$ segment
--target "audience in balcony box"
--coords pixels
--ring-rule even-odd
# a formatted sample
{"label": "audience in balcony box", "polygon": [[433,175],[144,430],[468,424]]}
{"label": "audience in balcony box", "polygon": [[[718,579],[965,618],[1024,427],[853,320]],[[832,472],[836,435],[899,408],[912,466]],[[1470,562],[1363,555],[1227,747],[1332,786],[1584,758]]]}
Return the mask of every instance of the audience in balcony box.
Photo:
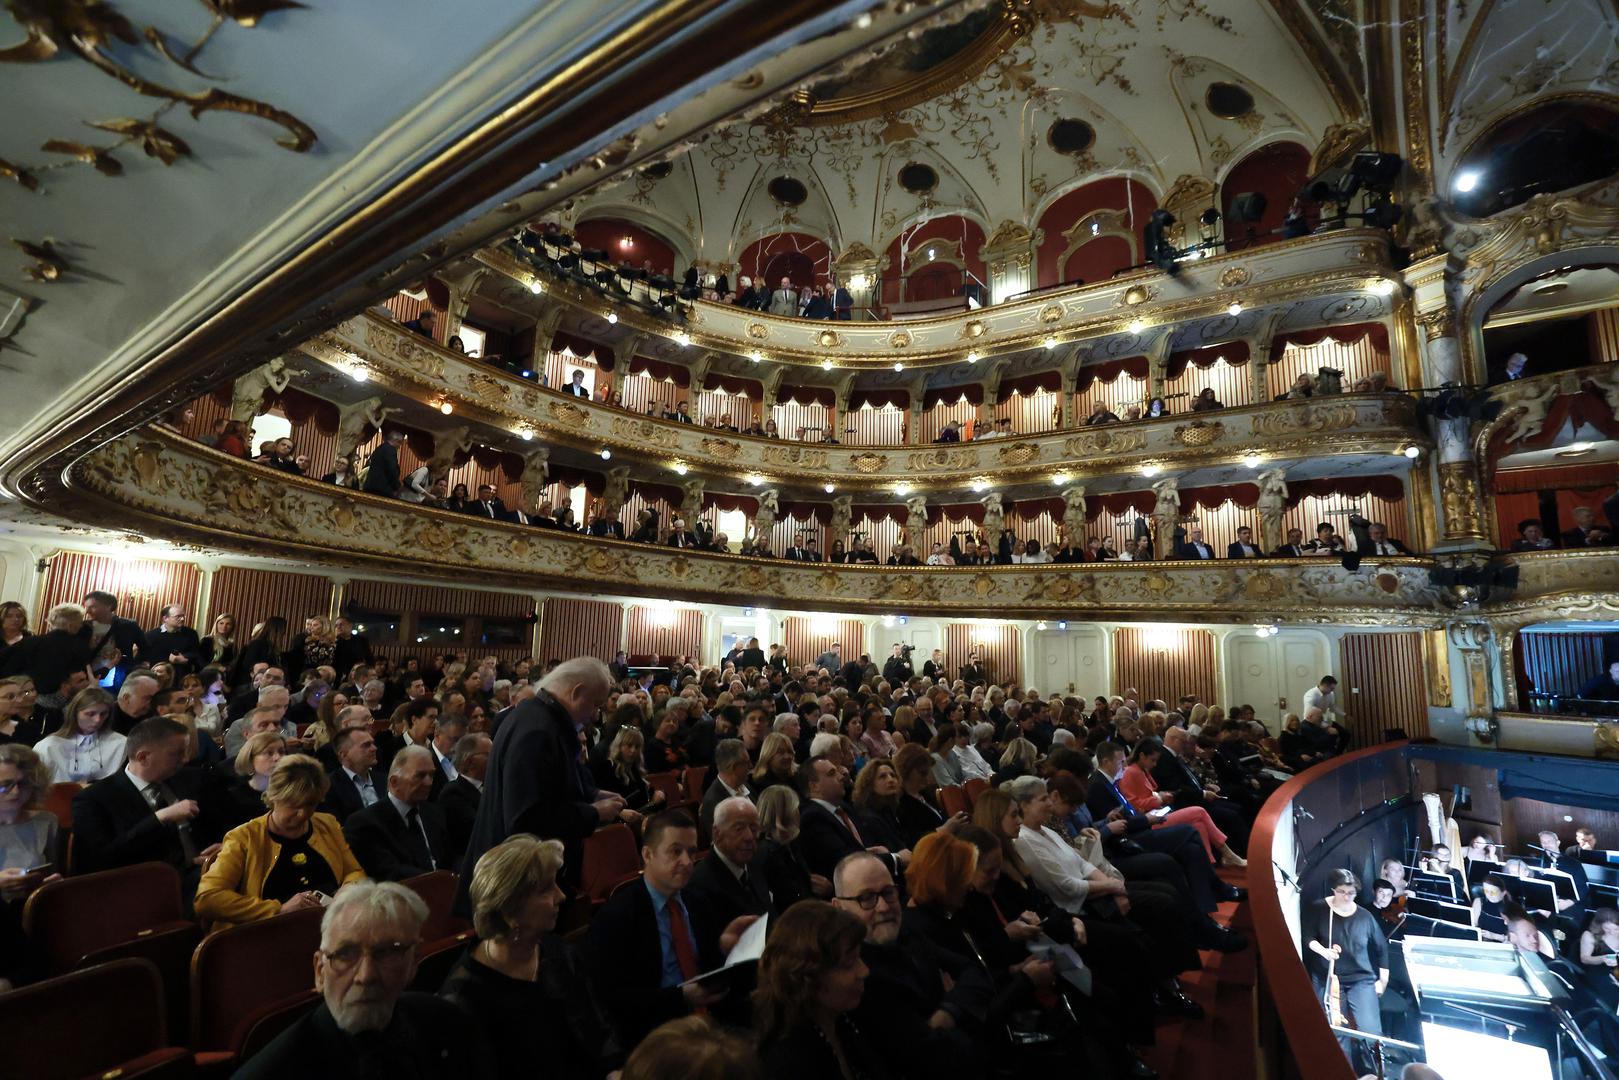
{"label": "audience in balcony box", "polygon": [[798,315],[800,299],[798,291],[792,287],[791,278],[783,277],[775,290],[771,293],[767,309],[770,314],[786,317],[794,317]]}
{"label": "audience in balcony box", "polygon": [[581,369],[573,369],[568,380],[560,389],[562,393],[579,398],[589,399],[590,391],[584,384],[585,372]]}
{"label": "audience in balcony box", "polygon": [[339,456],[335,461],[333,470],[324,475],[321,479],[325,482],[346,488],[355,489],[359,487],[359,471],[357,465],[357,456],[353,454],[345,454]]}
{"label": "audience in balcony box", "polygon": [[1191,411],[1195,413],[1223,409],[1225,405],[1216,399],[1213,387],[1205,387],[1198,393],[1191,407]]}
{"label": "audience in balcony box", "polygon": [[1169,414],[1170,411],[1165,402],[1161,397],[1153,397],[1147,402],[1145,412],[1146,418],[1158,418]]}
{"label": "audience in balcony box", "polygon": [[1183,527],[1177,526],[1173,534],[1175,558],[1185,560],[1212,560],[1218,557],[1213,547],[1205,542],[1201,526],[1194,525],[1189,532]]}
{"label": "audience in balcony box", "polygon": [[946,422],[934,441],[938,443],[954,443],[962,441],[962,425],[960,421],[951,420]]}
{"label": "audience in balcony box", "polygon": [[1109,410],[1103,402],[1097,402],[1094,406],[1092,411],[1086,419],[1085,424],[1089,426],[1120,422],[1120,418],[1116,414]]}
{"label": "audience in balcony box", "polygon": [[1301,372],[1295,379],[1287,391],[1276,396],[1275,401],[1307,399],[1313,396],[1313,380],[1308,373]]}
{"label": "audience in balcony box", "polygon": [[1545,535],[1543,523],[1537,518],[1529,518],[1519,522],[1517,526],[1519,537],[1511,543],[1510,551],[1517,552],[1548,550],[1557,547],[1555,541]]}
{"label": "audience in balcony box", "polygon": [[1272,558],[1284,558],[1301,557],[1311,553],[1311,545],[1305,543],[1302,530],[1295,528],[1287,530],[1286,542],[1279,546],[1272,554]]}
{"label": "audience in balcony box", "polygon": [[404,442],[405,434],[402,430],[392,429],[385,433],[383,443],[372,452],[367,462],[362,489],[371,493],[397,498],[401,488],[401,471],[399,457],[399,446]]}
{"label": "audience in balcony box", "polygon": [[1387,556],[1394,555],[1411,555],[1409,549],[1399,540],[1388,535],[1386,524],[1379,522],[1371,522],[1366,524],[1367,542],[1358,546],[1362,554]]}
{"label": "audience in balcony box", "polygon": [[1237,559],[1242,558],[1258,558],[1263,557],[1263,551],[1253,543],[1252,527],[1242,526],[1237,529],[1237,540],[1228,545],[1227,558]]}
{"label": "audience in balcony box", "polygon": [[1346,549],[1343,539],[1337,535],[1333,526],[1329,523],[1319,523],[1316,529],[1316,539],[1309,544],[1305,546],[1306,553],[1314,555],[1329,555],[1342,554]]}
{"label": "audience in balcony box", "polygon": [[468,487],[465,483],[458,483],[454,486],[444,504],[445,509],[461,512],[468,512],[471,505],[470,493]]}
{"label": "audience in balcony box", "polygon": [[1581,506],[1573,508],[1572,515],[1575,526],[1563,532],[1561,538],[1562,546],[1567,549],[1608,546],[1613,543],[1613,533],[1597,523],[1595,514],[1589,507]]}
{"label": "audience in balcony box", "polygon": [[835,316],[829,286],[824,285],[806,290],[806,295],[802,307],[801,316],[808,319],[829,320]]}
{"label": "audience in balcony box", "polygon": [[436,340],[437,312],[431,308],[427,308],[415,319],[407,321],[401,324],[404,328],[431,340]]}
{"label": "audience in balcony box", "polygon": [[781,437],[776,421],[772,418],[765,420],[763,427],[763,434],[764,438],[777,439]]}

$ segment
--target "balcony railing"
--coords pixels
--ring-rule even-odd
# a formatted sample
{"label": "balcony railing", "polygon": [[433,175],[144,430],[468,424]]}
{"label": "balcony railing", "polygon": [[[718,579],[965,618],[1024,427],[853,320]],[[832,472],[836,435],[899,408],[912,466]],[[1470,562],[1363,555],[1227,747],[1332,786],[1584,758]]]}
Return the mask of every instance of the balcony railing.
{"label": "balcony railing", "polygon": [[1399,393],[1335,395],[992,440],[883,447],[822,444],[758,438],[641,416],[609,405],[547,389],[437,345],[373,314],[363,314],[300,346],[311,358],[422,400],[451,402],[458,416],[473,416],[495,427],[596,453],[605,448],[629,458],[683,464],[694,472],[871,490],[900,483],[965,484],[979,476],[994,476],[999,485],[1049,482],[1060,473],[1075,484],[1107,476],[1126,477],[1153,466],[1169,471],[1242,462],[1269,466],[1334,455],[1392,455],[1411,445],[1430,445],[1409,397]]}

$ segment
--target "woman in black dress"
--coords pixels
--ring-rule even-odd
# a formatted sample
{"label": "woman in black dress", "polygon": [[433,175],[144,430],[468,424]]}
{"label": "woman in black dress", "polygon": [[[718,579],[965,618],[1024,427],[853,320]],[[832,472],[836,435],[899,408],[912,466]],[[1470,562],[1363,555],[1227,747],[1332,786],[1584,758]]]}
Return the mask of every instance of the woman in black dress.
{"label": "woman in black dress", "polygon": [[921,838],[942,826],[947,819],[935,802],[936,785],[933,774],[934,758],[921,743],[907,743],[899,748],[892,760],[902,788],[897,811],[898,819],[905,848],[914,848]]}
{"label": "woman in black dress", "polygon": [[454,487],[446,503],[446,509],[459,512],[466,512],[471,499],[468,487],[465,483],[458,483]]}
{"label": "woman in black dress", "polygon": [[750,868],[763,875],[773,900],[773,912],[778,915],[799,901],[817,897],[825,899],[832,896],[831,882],[824,877],[810,872],[797,843],[800,825],[798,793],[789,785],[778,785],[756,795],[756,802],[759,815],[759,845],[755,859]]}
{"label": "woman in black dress", "polygon": [[645,777],[645,770],[642,759],[644,739],[639,729],[633,726],[626,725],[619,728],[610,745],[607,756],[593,761],[592,770],[597,787],[603,790],[621,795],[625,800],[625,809],[639,812],[654,812],[662,807],[664,796],[662,792],[653,790]]}
{"label": "woman in black dress", "polygon": [[229,676],[229,685],[238,689],[250,682],[253,666],[261,662],[276,666],[280,661],[280,643],[287,629],[287,620],[280,616],[272,616],[255,625],[248,641],[243,645]]}
{"label": "woman in black dress", "polygon": [[875,1054],[849,1016],[859,1005],[868,971],[859,948],[865,936],[865,926],[856,916],[825,903],[811,901],[793,907],[775,922],[760,960],[754,1003],[760,1055],[767,1075],[780,1080],[875,1080],[889,1075],[883,1061]]}
{"label": "woman in black dress", "polygon": [[[1360,885],[1356,876],[1349,870],[1335,869],[1326,876],[1327,898],[1306,908],[1301,933],[1307,947],[1305,959],[1318,999],[1325,1002],[1330,991],[1329,978],[1336,981],[1344,1025],[1374,1035],[1382,1035],[1381,1016],[1378,1000],[1386,988],[1389,976],[1388,946],[1374,914],[1354,902]],[[1339,1042],[1353,1063],[1357,1061],[1358,1040],[1339,1035]],[[1361,1072],[1370,1071],[1362,1061],[1358,1067]]]}
{"label": "woman in black dress", "polygon": [[565,895],[556,882],[564,860],[562,843],[519,833],[488,851],[476,862],[469,890],[478,943],[462,955],[438,994],[458,1005],[477,1023],[498,1064],[498,1076],[533,1075],[543,1065],[544,1074],[568,1080],[599,1080],[621,1067],[623,1055],[595,1007],[575,953],[553,930]]}
{"label": "woman in black dress", "polygon": [[904,841],[904,830],[898,814],[901,794],[899,777],[892,764],[886,761],[875,761],[868,764],[858,772],[852,793],[851,800],[860,819],[861,835],[872,845],[880,845],[892,852],[907,851],[910,845]]}

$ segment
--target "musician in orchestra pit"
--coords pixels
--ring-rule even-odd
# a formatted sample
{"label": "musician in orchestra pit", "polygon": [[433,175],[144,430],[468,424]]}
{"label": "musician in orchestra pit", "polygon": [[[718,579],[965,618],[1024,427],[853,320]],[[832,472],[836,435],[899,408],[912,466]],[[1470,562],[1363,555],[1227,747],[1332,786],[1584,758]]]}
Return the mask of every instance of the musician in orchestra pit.
{"label": "musician in orchestra pit", "polygon": [[1556,832],[1544,829],[1538,835],[1538,844],[1542,853],[1541,861],[1544,868],[1561,872],[1571,878],[1576,898],[1572,901],[1560,896],[1557,901],[1558,911],[1563,912],[1577,905],[1584,914],[1589,914],[1589,881],[1581,861],[1570,851],[1565,851]]}
{"label": "musician in orchestra pit", "polygon": [[1578,697],[1591,700],[1612,701],[1619,700],[1619,660],[1609,664],[1607,671],[1597,676],[1582,687]]}
{"label": "musician in orchestra pit", "polygon": [[1391,858],[1383,860],[1379,870],[1379,881],[1388,883],[1393,890],[1396,898],[1406,896],[1410,890],[1405,866],[1399,859]]}
{"label": "musician in orchestra pit", "polygon": [[[1378,999],[1386,989],[1390,974],[1387,942],[1375,916],[1355,902],[1360,883],[1352,871],[1337,868],[1327,875],[1328,896],[1306,910],[1303,932],[1308,948],[1306,963],[1318,998],[1329,1005],[1329,991],[1334,978],[1338,986],[1337,1004],[1342,1017],[1340,1025],[1374,1035],[1383,1033]],[[1369,1071],[1370,1057],[1358,1041],[1340,1034],[1339,1041],[1346,1054],[1361,1072]]]}
{"label": "musician in orchestra pit", "polygon": [[1380,878],[1374,882],[1371,907],[1386,937],[1392,934],[1398,926],[1403,909],[1403,904],[1396,904],[1395,886],[1387,880]]}
{"label": "musician in orchestra pit", "polygon": [[1433,849],[1432,857],[1423,860],[1421,867],[1424,872],[1451,878],[1458,902],[1465,900],[1469,892],[1465,876],[1459,868],[1452,866],[1452,851],[1448,845],[1440,844]]}

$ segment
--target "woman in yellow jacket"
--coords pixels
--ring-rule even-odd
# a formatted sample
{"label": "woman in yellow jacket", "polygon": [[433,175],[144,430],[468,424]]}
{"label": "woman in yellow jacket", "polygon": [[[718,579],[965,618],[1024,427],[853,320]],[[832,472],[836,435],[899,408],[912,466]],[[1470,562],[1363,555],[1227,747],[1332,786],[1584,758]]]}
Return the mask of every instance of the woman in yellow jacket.
{"label": "woman in yellow jacket", "polygon": [[196,916],[213,930],[266,919],[279,913],[321,906],[344,884],[365,878],[363,870],[349,848],[335,817],[315,810],[327,793],[330,781],[317,759],[307,755],[292,755],[281,759],[271,775],[263,797],[269,811],[228,832],[218,855],[203,875],[195,899]]}

